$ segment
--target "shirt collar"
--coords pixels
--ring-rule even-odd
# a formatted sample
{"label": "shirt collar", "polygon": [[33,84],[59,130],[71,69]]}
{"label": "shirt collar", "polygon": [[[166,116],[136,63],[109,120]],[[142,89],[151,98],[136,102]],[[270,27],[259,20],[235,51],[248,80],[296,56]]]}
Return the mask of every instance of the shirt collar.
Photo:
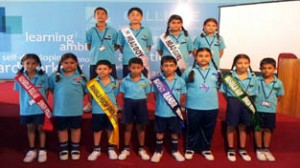
{"label": "shirt collar", "polygon": [[[127,80],[128,80],[132,81],[131,77],[131,73],[130,73],[124,78]],[[141,77],[140,80],[144,80],[145,78],[146,77],[142,74],[144,73],[141,73]]]}
{"label": "shirt collar", "polygon": [[[114,78],[110,75],[110,83],[116,83]],[[97,81],[102,83],[98,75],[96,78]]]}
{"label": "shirt collar", "polygon": [[[272,83],[277,81],[278,79],[275,74],[273,76],[274,78],[272,82]],[[263,76],[259,76],[259,80],[261,81],[265,81],[264,80]]]}

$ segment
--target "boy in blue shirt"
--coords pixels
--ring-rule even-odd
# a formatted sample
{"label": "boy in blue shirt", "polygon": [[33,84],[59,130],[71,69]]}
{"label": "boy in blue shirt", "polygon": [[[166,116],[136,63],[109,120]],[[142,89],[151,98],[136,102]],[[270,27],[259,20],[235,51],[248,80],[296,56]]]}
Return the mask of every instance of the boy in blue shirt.
{"label": "boy in blue shirt", "polygon": [[[155,151],[151,159],[152,162],[159,162],[162,156],[163,152],[162,153],[164,133],[168,131],[171,133],[171,138],[172,154],[176,160],[181,162],[185,160],[184,158],[178,150],[178,135],[180,132],[180,118],[172,110],[167,104],[166,100],[165,100],[156,87],[153,87],[153,92],[154,90],[156,101],[155,120],[156,146]],[[177,68],[177,63],[176,59],[172,56],[164,56],[161,60],[161,68],[163,72],[162,78],[169,88],[174,96],[178,101],[183,100],[184,96],[186,93],[186,85],[184,80],[175,73]]]}
{"label": "boy in blue shirt", "polygon": [[[130,22],[130,29],[134,35],[140,45],[147,56],[149,55],[149,51],[150,51],[153,44],[152,34],[149,28],[145,27],[141,25],[141,22],[143,18],[143,12],[140,8],[136,7],[134,7],[128,10],[128,18]],[[131,58],[136,57],[130,46],[126,40],[121,30],[119,32],[117,43],[120,47],[120,50],[123,55],[122,59],[123,67],[123,77],[127,76],[129,72],[128,69],[128,62]],[[147,69],[144,69],[143,72],[144,76],[147,76]]]}
{"label": "boy in blue shirt", "polygon": [[[101,150],[100,143],[103,129],[107,130],[108,138],[112,134],[112,130],[114,129],[109,118],[108,117],[105,113],[104,109],[100,107],[100,106],[95,99],[93,99],[92,104],[92,127],[94,138],[94,148],[92,153],[88,156],[88,160],[91,161],[95,161],[101,154]],[[114,106],[116,106],[116,97],[119,91],[119,85],[117,81],[110,75],[112,71],[112,64],[107,60],[101,60],[97,62],[96,67],[96,71],[97,75],[96,79],[99,84],[104,91],[106,96],[107,96]],[[117,155],[112,144],[108,143],[108,154],[110,159],[113,160],[117,159]]]}
{"label": "boy in blue shirt", "polygon": [[[108,14],[106,9],[101,7],[99,7],[94,10],[94,17],[97,23],[96,23],[95,27],[90,28],[86,33],[86,39],[87,47],[90,52],[90,79],[94,79],[97,75],[95,71],[97,61],[102,60],[107,60],[112,63],[112,71],[111,75],[117,80],[116,66],[114,63],[116,59],[115,54],[115,50],[118,48],[116,44],[117,40],[118,33],[117,32],[114,28],[108,25],[107,25],[106,21],[108,18]],[[87,104],[84,108],[84,112],[88,112],[92,110],[91,104]]]}
{"label": "boy in blue shirt", "polygon": [[106,9],[101,7],[99,7],[94,10],[94,17],[97,22],[95,26],[95,27],[90,28],[86,33],[86,37],[87,47],[90,52],[91,59],[90,64],[90,79],[94,79],[97,75],[95,71],[97,61],[102,60],[107,60],[111,62],[112,64],[112,71],[111,75],[116,79],[117,78],[116,71],[116,67],[114,63],[112,62],[115,62],[115,50],[117,49],[117,45],[116,45],[118,34],[116,30],[112,27],[108,25],[107,25],[106,21],[108,18],[108,14]]}
{"label": "boy in blue shirt", "polygon": [[136,57],[132,57],[129,62],[129,67],[130,74],[127,75],[122,81],[120,89],[120,92],[123,93],[124,101],[124,106],[122,114],[121,123],[125,124],[125,130],[124,137],[125,145],[123,150],[119,156],[119,160],[125,160],[130,153],[129,150],[129,146],[134,119],[136,119],[139,144],[139,154],[143,160],[149,160],[150,158],[144,149],[144,145],[145,137],[146,126],[149,122],[149,119],[146,98],[147,100],[147,95],[151,90],[150,81],[141,73],[144,69],[143,62],[140,58]]}
{"label": "boy in blue shirt", "polygon": [[280,98],[280,97],[284,95],[284,90],[282,82],[274,75],[276,68],[276,61],[272,58],[264,58],[260,63],[260,69],[262,73],[262,76],[258,77],[258,95],[255,100],[255,105],[257,109],[261,130],[255,131],[256,151],[256,156],[258,160],[263,161],[275,161],[275,157],[271,153],[269,150],[271,140],[272,132],[275,128],[276,116],[276,110],[277,102]]}

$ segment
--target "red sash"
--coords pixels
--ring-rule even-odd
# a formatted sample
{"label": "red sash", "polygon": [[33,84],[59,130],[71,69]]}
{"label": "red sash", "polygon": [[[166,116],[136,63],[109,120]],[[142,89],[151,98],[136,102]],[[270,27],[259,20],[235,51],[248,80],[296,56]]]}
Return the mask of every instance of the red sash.
{"label": "red sash", "polygon": [[15,76],[15,79],[29,95],[34,101],[36,103],[37,103],[40,108],[41,108],[45,115],[43,129],[46,131],[52,131],[53,129],[53,124],[52,124],[50,119],[52,116],[51,109],[49,105],[43,96],[35,86],[22,74]]}

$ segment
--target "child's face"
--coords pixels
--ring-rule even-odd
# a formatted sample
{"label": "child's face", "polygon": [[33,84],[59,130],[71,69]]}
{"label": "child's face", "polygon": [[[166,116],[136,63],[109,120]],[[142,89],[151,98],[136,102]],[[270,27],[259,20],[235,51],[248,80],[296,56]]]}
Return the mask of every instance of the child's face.
{"label": "child's face", "polygon": [[142,64],[131,63],[129,67],[129,71],[130,71],[132,76],[137,76],[141,75],[142,71],[144,70],[144,66],[140,65]]}
{"label": "child's face", "polygon": [[273,76],[274,73],[276,69],[272,64],[264,64],[264,66],[263,64],[261,68],[260,66],[260,69],[264,77],[269,77]]}
{"label": "child's face", "polygon": [[250,61],[248,59],[244,58],[239,58],[241,59],[238,59],[235,65],[236,66],[236,70],[239,72],[247,72],[247,68],[248,69],[250,65]]}
{"label": "child's face", "polygon": [[198,65],[201,66],[205,66],[209,65],[209,61],[210,63],[212,56],[211,58],[211,54],[207,51],[200,51],[200,53],[199,51],[195,57],[195,59]]}
{"label": "child's face", "polygon": [[164,72],[165,76],[173,75],[175,72],[177,68],[177,66],[174,62],[170,61],[166,62],[165,61],[161,67],[162,71]]}
{"label": "child's face", "polygon": [[96,72],[97,74],[100,79],[105,77],[109,76],[112,71],[112,70],[109,66],[105,65],[98,65],[96,69]]}
{"label": "child's face", "polygon": [[108,18],[107,13],[106,15],[105,11],[101,10],[97,10],[94,15],[95,20],[98,22],[106,22],[106,21]]}
{"label": "child's face", "polygon": [[212,21],[209,22],[208,22],[204,25],[204,29],[207,34],[213,34],[217,29],[218,28],[216,23]]}
{"label": "child's face", "polygon": [[38,63],[32,58],[30,58],[26,59],[24,62],[23,60],[23,65],[26,70],[28,73],[35,72],[37,67],[38,67]]}
{"label": "child's face", "polygon": [[179,20],[175,20],[175,19],[171,21],[168,26],[170,27],[171,31],[180,31],[182,26],[182,22]]}
{"label": "child's face", "polygon": [[140,24],[141,20],[142,22],[143,17],[138,11],[134,10],[128,15],[128,18],[131,24]]}
{"label": "child's face", "polygon": [[76,69],[78,64],[74,59],[70,58],[67,59],[64,60],[64,62],[63,60],[61,64],[63,68],[64,72],[74,72]]}

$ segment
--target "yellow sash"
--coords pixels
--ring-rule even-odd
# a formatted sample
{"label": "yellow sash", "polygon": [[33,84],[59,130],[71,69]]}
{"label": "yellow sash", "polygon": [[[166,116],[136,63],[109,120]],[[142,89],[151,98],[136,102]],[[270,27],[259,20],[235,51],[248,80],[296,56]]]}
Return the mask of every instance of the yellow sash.
{"label": "yellow sash", "polygon": [[119,146],[119,131],[117,115],[117,109],[110,99],[109,98],[105,93],[105,92],[98,82],[97,82],[96,78],[87,83],[87,87],[93,97],[98,104],[103,110],[108,117],[114,129],[110,137],[109,138],[109,143],[114,145]]}

